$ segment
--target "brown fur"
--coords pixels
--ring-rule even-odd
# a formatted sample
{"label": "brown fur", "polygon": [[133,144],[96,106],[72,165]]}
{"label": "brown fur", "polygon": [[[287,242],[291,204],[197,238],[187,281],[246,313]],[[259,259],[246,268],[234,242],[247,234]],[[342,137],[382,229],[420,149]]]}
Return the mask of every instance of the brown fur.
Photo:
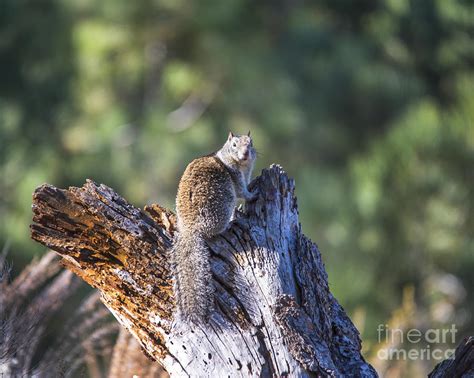
{"label": "brown fur", "polygon": [[236,200],[236,194],[231,174],[227,168],[215,156],[206,156],[194,160],[187,167],[180,181],[176,201],[176,206],[179,224],[177,228],[182,228],[183,224],[188,229],[194,231],[201,232],[207,237],[211,237],[224,231],[230,221]]}
{"label": "brown fur", "polygon": [[224,231],[228,227],[238,198],[244,198],[249,201],[254,197],[247,189],[256,155],[250,136],[235,136],[230,132],[227,142],[217,153],[193,160],[187,167],[179,183],[176,201],[178,236],[173,247],[172,254],[174,273],[174,288],[178,306],[178,315],[186,320],[197,321],[204,320],[213,306],[213,287],[209,251],[206,244],[206,240]]}

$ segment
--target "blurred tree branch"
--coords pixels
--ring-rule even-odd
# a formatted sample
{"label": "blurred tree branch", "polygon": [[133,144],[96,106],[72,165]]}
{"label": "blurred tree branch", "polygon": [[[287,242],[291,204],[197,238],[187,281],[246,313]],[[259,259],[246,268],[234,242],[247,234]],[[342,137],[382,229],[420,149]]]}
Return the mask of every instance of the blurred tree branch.
{"label": "blurred tree branch", "polygon": [[[59,261],[59,256],[50,250],[39,260],[34,260],[14,279],[10,282],[9,272],[10,267],[4,255],[0,255],[0,377],[31,377],[43,378],[58,376],[123,377],[139,376],[145,378],[152,378],[164,376],[163,370],[156,362],[149,359],[141,352],[141,347],[126,330],[118,325],[111,317],[110,313],[100,301],[99,292],[95,291],[77,304],[71,307],[69,302],[79,289],[81,281],[69,271],[62,270]],[[54,330],[60,312],[65,321],[60,332]],[[75,308],[72,312],[67,309]]]}

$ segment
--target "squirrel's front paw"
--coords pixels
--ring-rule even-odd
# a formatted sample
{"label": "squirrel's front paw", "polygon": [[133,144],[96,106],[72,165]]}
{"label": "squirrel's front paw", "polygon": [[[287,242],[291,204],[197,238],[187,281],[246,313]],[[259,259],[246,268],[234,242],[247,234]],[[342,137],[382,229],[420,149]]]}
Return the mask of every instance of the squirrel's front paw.
{"label": "squirrel's front paw", "polygon": [[252,191],[256,190],[256,186],[258,181],[257,179],[259,178],[254,178],[248,185],[247,187],[249,191],[254,192]]}
{"label": "squirrel's front paw", "polygon": [[248,202],[253,202],[257,200],[259,196],[259,192],[258,189],[254,188],[255,189],[251,192],[247,192],[245,199]]}

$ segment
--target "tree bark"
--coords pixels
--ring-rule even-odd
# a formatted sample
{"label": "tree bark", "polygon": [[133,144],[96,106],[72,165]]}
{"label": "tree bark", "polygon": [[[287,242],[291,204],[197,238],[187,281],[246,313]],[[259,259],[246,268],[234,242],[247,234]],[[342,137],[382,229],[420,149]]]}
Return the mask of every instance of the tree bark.
{"label": "tree bark", "polygon": [[429,378],[460,377],[474,377],[474,337],[470,336],[465,338],[457,347],[453,357],[439,363],[429,375]]}
{"label": "tree bark", "polygon": [[362,358],[359,333],[338,302],[329,291],[326,273],[318,247],[303,235],[299,221],[294,182],[277,166],[272,166],[253,182],[260,195],[256,202],[247,205],[246,212],[237,212],[237,219],[225,233],[209,241],[216,292],[215,297],[216,308],[206,326],[191,326],[175,321],[172,282],[167,254],[172,244],[175,228],[175,214],[156,204],[142,210],[135,208],[108,187],[89,181],[82,187],[62,190],[46,184],[36,189],[33,198],[34,223],[31,227],[32,238],[54,250],[60,255],[65,266],[101,292],[101,299],[120,323],[134,335],[148,355],[160,363],[173,376],[290,376],[299,377],[324,376],[376,376],[375,370]]}

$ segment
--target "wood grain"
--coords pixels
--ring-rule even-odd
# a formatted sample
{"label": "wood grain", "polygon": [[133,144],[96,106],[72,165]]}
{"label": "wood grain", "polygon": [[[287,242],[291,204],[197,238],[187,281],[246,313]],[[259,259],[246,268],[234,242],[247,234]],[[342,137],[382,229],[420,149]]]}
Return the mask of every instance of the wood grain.
{"label": "wood grain", "polygon": [[102,300],[117,319],[138,341],[149,356],[159,362],[171,375],[224,377],[273,376],[309,377],[318,376],[376,376],[375,370],[361,357],[361,343],[358,331],[329,290],[326,272],[318,247],[303,235],[299,221],[294,181],[279,166],[273,165],[253,182],[259,193],[258,201],[247,205],[245,213],[240,212],[228,231],[210,241],[213,276],[216,288],[216,309],[207,325],[192,326],[175,321],[173,316],[175,304],[167,255],[175,233],[175,215],[157,204],[141,210],[132,206],[110,188],[88,181],[80,188],[60,189],[44,184],[36,190],[33,197],[33,223],[31,227],[32,238],[54,250],[60,255],[65,266],[100,291]]}

